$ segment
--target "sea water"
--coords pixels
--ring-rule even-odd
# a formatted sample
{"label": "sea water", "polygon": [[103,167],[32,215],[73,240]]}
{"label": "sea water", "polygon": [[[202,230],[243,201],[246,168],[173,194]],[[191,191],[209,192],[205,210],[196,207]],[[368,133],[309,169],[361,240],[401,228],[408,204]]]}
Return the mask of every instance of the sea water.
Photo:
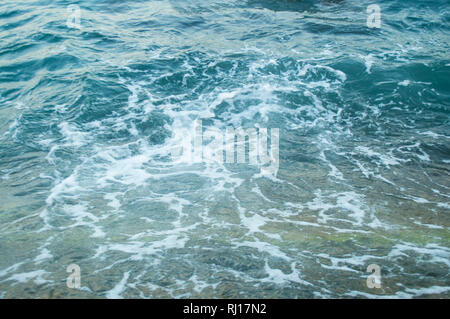
{"label": "sea water", "polygon": [[[107,0],[53,1],[39,0],[1,0],[0,13],[0,298],[68,298],[72,297],[143,298],[247,298],[450,297],[450,239],[450,9],[448,1],[378,0],[374,1],[202,0],[121,1]],[[228,160],[181,160],[174,160],[174,150],[189,149],[199,120],[202,149],[215,137],[203,132],[215,132],[224,138],[228,129],[255,133],[255,139],[244,135],[244,155]],[[277,170],[265,170],[267,162],[257,160],[264,155],[277,164]],[[376,4],[375,16],[368,6]],[[68,280],[75,274],[79,281]]]}

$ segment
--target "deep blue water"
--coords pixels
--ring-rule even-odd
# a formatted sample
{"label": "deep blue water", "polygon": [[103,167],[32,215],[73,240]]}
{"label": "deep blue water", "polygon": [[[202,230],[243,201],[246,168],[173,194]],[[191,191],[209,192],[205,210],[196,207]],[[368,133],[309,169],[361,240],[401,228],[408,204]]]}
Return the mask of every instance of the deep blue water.
{"label": "deep blue water", "polygon": [[[0,298],[64,298],[73,297],[146,298],[231,298],[450,297],[450,7],[448,1],[355,1],[234,0],[88,1],[1,0],[0,5],[0,261]],[[173,151],[188,141],[200,118],[203,131],[226,132],[228,128],[279,131],[277,172],[265,175],[263,166],[240,163],[174,160]],[[81,271],[81,289],[67,288],[68,265],[77,264]],[[367,287],[367,267],[373,263],[381,268],[381,288]],[[369,28],[366,23],[370,3],[381,7],[381,28]],[[69,5],[79,6],[79,21],[73,17]]]}

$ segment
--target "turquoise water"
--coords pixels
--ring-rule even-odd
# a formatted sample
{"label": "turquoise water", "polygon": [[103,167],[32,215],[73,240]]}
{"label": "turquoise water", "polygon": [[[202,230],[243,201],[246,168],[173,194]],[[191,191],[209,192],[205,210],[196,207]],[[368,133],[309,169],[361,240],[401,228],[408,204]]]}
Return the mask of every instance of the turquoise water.
{"label": "turquoise water", "polygon": [[[280,0],[46,1],[0,1],[0,279],[0,298],[171,298],[249,298],[450,297],[450,122],[450,14],[448,1],[294,1]],[[275,175],[262,174],[259,167],[245,163],[192,162],[174,161],[171,152],[190,134],[197,119],[203,119],[203,129],[252,128],[279,129],[279,168]],[[377,3],[381,9],[381,28],[367,28],[367,5]],[[80,266],[81,288],[67,288],[68,266],[72,264]],[[367,266],[377,264],[381,271],[381,288],[369,288]],[[80,6],[79,22],[70,18],[69,4]]]}

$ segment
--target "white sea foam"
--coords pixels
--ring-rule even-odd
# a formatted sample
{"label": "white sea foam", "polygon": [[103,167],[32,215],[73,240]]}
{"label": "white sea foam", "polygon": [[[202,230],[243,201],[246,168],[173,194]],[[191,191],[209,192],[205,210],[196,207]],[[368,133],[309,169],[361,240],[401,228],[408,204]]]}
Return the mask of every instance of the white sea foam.
{"label": "white sea foam", "polygon": [[313,285],[306,281],[301,279],[301,275],[296,266],[295,262],[291,263],[291,273],[285,274],[282,270],[270,267],[266,260],[265,266],[265,270],[268,275],[268,277],[262,279],[261,282],[271,282],[279,285],[282,284],[288,284],[293,282],[305,285]]}
{"label": "white sea foam", "polygon": [[34,260],[38,265],[46,260],[51,259],[53,256],[48,249],[44,247],[45,248],[42,248],[40,253]]}
{"label": "white sea foam", "polygon": [[130,273],[129,271],[125,273],[124,274],[122,278],[119,283],[115,285],[112,289],[106,292],[106,298],[111,299],[122,299],[124,298],[120,295],[125,291],[127,282],[130,275]]}
{"label": "white sea foam", "polygon": [[[406,243],[396,244],[392,249],[388,256],[388,258],[408,257],[411,252],[419,255],[420,256],[428,256],[428,259],[422,259],[422,262],[435,263],[443,264],[450,268],[450,249],[445,247],[440,246],[435,244],[428,244],[423,247],[419,247],[412,244]],[[419,258],[418,262],[421,262]]]}
{"label": "white sea foam", "polygon": [[44,276],[49,275],[49,272],[46,271],[41,269],[42,270],[37,270],[29,272],[23,273],[18,273],[14,274],[7,279],[10,280],[15,281],[21,283],[25,283],[31,280],[36,284],[39,285],[51,282],[50,280],[44,279]]}
{"label": "white sea foam", "polygon": [[360,56],[363,58],[365,65],[366,69],[366,73],[371,74],[371,70],[374,63],[375,62],[373,54],[370,54],[366,56]]}

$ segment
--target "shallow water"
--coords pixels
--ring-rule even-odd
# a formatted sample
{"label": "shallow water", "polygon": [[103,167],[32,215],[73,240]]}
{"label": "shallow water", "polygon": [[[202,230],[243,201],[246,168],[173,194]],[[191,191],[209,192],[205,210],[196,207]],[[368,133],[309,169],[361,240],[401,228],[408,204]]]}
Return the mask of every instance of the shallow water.
{"label": "shallow water", "polygon": [[[450,13],[447,1],[377,1],[382,11],[381,28],[367,28],[367,3],[355,0],[327,1],[247,0],[79,1],[81,29],[67,26],[69,1],[4,1],[0,1],[0,286],[1,298],[66,298],[70,297],[147,298],[247,298],[450,297],[450,136],[449,132],[450,96]],[[172,152],[192,131],[196,119],[203,119],[203,130],[215,128],[224,132],[228,128],[279,128],[279,168],[276,175],[261,174],[261,167],[243,163],[173,161]],[[381,289],[367,287],[367,267],[373,263],[381,268]],[[81,289],[67,288],[68,265],[77,264],[81,270]]]}

